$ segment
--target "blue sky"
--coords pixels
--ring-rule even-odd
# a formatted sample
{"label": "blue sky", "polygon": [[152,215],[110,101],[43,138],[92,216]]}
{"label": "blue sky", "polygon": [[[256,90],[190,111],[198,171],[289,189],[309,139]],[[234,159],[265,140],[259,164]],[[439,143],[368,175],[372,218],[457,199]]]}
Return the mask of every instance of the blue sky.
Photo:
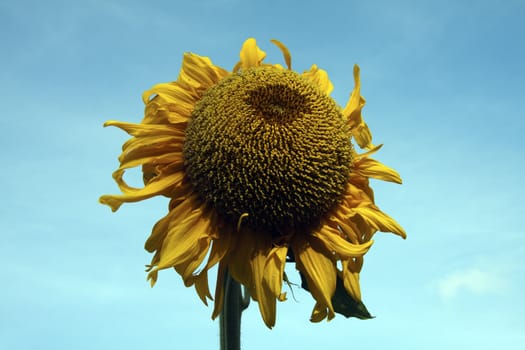
{"label": "blue sky", "polygon": [[[157,83],[176,79],[185,50],[211,57],[215,63],[229,69],[237,62],[242,41],[253,36],[268,54],[268,62],[282,62],[281,52],[268,41],[276,37],[291,49],[294,69],[302,72],[314,63],[327,70],[335,87],[332,96],[343,106],[353,86],[351,71],[354,63],[361,65],[362,93],[368,101],[363,113],[377,142],[386,144],[376,158],[400,171],[404,185],[374,183],[378,205],[402,224],[409,235],[406,241],[389,234],[379,234],[366,258],[361,280],[364,300],[375,319],[364,321],[339,316],[329,323],[311,324],[308,320],[314,302],[308,294],[295,287],[295,298],[278,305],[277,326],[271,331],[265,328],[254,303],[243,316],[243,343],[245,349],[312,349],[320,347],[431,349],[451,348],[514,349],[525,343],[525,303],[521,294],[525,287],[525,232],[521,223],[525,208],[523,203],[525,67],[525,1],[249,1],[237,0],[197,1],[0,1],[0,100],[2,104],[0,150],[2,193],[0,263],[0,349],[218,349],[218,322],[210,320],[211,308],[203,306],[193,289],[186,289],[177,273],[165,270],[153,290],[145,280],[144,266],[151,258],[142,248],[152,226],[166,212],[166,201],[162,198],[125,206],[115,213],[97,203],[98,196],[118,190],[110,177],[126,135],[119,130],[101,128],[107,118],[139,122],[143,112],[141,93]],[[299,282],[291,266],[289,274]]]}

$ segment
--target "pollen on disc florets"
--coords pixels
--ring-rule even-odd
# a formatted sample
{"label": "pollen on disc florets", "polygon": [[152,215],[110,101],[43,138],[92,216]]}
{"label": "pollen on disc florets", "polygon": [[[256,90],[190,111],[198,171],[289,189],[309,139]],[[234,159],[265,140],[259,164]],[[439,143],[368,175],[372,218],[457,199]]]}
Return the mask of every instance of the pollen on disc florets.
{"label": "pollen on disc florets", "polygon": [[340,109],[331,98],[305,78],[292,71],[266,67],[258,67],[244,70],[226,77],[208,90],[196,105],[186,132],[184,155],[186,172],[200,197],[212,204],[218,213],[234,222],[243,214],[248,214],[242,223],[254,227],[275,230],[285,227],[300,227],[310,224],[324,214],[339,200],[348,180],[352,149],[349,132]]}

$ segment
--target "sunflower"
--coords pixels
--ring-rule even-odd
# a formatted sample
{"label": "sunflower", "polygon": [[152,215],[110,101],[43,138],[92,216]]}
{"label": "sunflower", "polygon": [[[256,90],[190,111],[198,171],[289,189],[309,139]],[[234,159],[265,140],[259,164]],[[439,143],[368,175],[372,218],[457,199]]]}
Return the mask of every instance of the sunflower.
{"label": "sunflower", "polygon": [[[302,74],[292,70],[289,50],[277,40],[271,40],[282,52],[287,67],[264,63],[265,53],[252,37],[245,41],[240,52],[240,60],[230,72],[215,65],[209,58],[190,53],[184,55],[177,81],[157,85],[144,93],[145,116],[140,124],[109,121],[104,126],[116,126],[132,136],[123,146],[119,167],[112,175],[123,194],[102,196],[99,201],[115,211],[125,202],[134,202],[160,195],[170,198],[168,213],[155,224],[144,248],[154,254],[148,269],[148,279],[155,285],[160,270],[174,268],[181,276],[186,286],[195,286],[197,294],[205,304],[213,299],[209,290],[208,271],[218,264],[212,319],[221,313],[224,296],[224,279],[227,274],[246,287],[253,299],[257,301],[263,320],[269,328],[275,325],[277,302],[287,299],[281,287],[287,279],[284,269],[286,262],[294,262],[305,287],[316,301],[310,320],[316,322],[335,317],[335,311],[347,316],[353,314],[344,307],[361,306],[359,277],[364,255],[372,245],[372,236],[376,231],[391,232],[406,237],[403,228],[377,207],[369,183],[370,178],[402,183],[396,171],[369,157],[381,147],[372,145],[370,132],[360,113],[366,101],[360,94],[359,66],[353,66],[355,86],[345,107],[341,108],[330,96],[333,87],[326,72],[314,65]],[[126,169],[142,166],[144,188],[130,187],[123,178]],[[364,152],[359,154],[351,143],[352,138]]]}

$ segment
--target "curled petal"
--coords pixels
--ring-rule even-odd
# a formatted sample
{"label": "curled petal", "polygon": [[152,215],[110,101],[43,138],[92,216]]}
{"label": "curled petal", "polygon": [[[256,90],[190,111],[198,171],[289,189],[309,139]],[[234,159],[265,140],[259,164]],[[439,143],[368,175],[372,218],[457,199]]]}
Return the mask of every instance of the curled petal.
{"label": "curled petal", "polygon": [[343,110],[343,114],[348,118],[349,126],[352,127],[358,124],[362,121],[360,113],[355,113],[356,111],[360,112],[365,104],[365,100],[363,98],[360,94],[360,86],[361,88],[360,79],[360,70],[358,65],[354,65],[353,73],[354,77],[354,83],[355,85],[346,106]]}
{"label": "curled petal", "polygon": [[362,244],[354,244],[346,240],[339,235],[333,233],[329,233],[326,228],[320,230],[313,233],[313,236],[319,240],[319,244],[325,247],[327,251],[334,253],[338,256],[344,259],[363,256],[369,249],[373,243],[373,241],[366,242]]}
{"label": "curled petal", "polygon": [[136,202],[144,199],[153,197],[164,193],[171,187],[181,182],[183,177],[183,173],[178,172],[157,180],[150,181],[144,188],[135,190],[129,191],[121,195],[104,195],[100,197],[99,202],[111,207],[112,211],[116,211],[125,202]]}
{"label": "curled petal", "polygon": [[328,312],[326,307],[322,304],[318,302],[315,305],[311,315],[310,321],[313,322],[317,323],[322,321],[323,320],[328,316]]}
{"label": "curled petal", "polygon": [[360,147],[369,149],[374,147],[371,143],[372,136],[368,127],[361,115],[361,111],[367,101],[360,95],[360,71],[359,66],[355,65],[353,73],[354,75],[355,86],[353,91],[347,104],[343,110],[343,114],[347,119],[352,135]]}
{"label": "curled petal", "polygon": [[359,147],[369,149],[374,147],[375,146],[371,143],[372,137],[372,136],[367,124],[363,122],[351,129],[352,135],[356,141],[359,146]]}
{"label": "curled petal", "polygon": [[270,41],[280,48],[279,49],[282,51],[288,69],[291,69],[291,55],[287,47],[279,41],[275,39],[273,39]]}
{"label": "curled petal", "polygon": [[104,123],[104,127],[110,126],[114,126],[119,128],[123,130],[129,134],[136,137],[156,136],[167,135],[181,135],[183,132],[177,128],[169,125],[155,124],[140,124],[123,122],[111,120]]}

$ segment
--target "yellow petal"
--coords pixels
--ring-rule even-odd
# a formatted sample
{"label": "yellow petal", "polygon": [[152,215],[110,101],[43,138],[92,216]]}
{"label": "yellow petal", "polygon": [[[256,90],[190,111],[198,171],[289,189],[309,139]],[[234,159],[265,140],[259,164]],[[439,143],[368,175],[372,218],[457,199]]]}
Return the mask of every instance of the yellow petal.
{"label": "yellow petal", "polygon": [[344,286],[347,292],[357,301],[361,301],[361,293],[359,279],[359,271],[353,271],[356,270],[349,267],[355,265],[353,259],[350,260],[342,262],[343,270],[343,276]]}
{"label": "yellow petal", "polygon": [[217,277],[216,282],[214,309],[212,315],[212,319],[214,319],[221,314],[223,308],[224,298],[224,290],[225,280],[227,268],[227,264],[221,261],[218,267]]}
{"label": "yellow petal", "polygon": [[406,239],[406,234],[404,230],[396,221],[386,214],[381,211],[375,206],[370,206],[366,207],[360,207],[352,209],[359,215],[372,227],[379,231],[384,232],[391,232],[397,234],[402,237]]}
{"label": "yellow petal", "polygon": [[225,76],[226,76],[227,72],[213,65],[213,64],[209,58],[190,53],[185,53],[183,59],[182,65],[177,82],[182,86],[191,90],[192,88],[198,91],[202,91],[212,86]]}
{"label": "yellow petal", "polygon": [[[282,300],[284,297],[281,291],[284,274],[284,270],[286,259],[287,247],[273,247],[268,254],[257,261],[257,265],[263,263],[262,276],[254,275],[254,281],[261,281],[258,290],[259,307],[263,316],[263,319],[268,327],[271,328],[275,325],[276,315],[276,299]],[[254,271],[261,274],[261,266],[259,265]]]}
{"label": "yellow petal", "polygon": [[287,47],[279,41],[275,39],[273,39],[270,41],[280,48],[279,49],[282,51],[288,69],[291,69],[291,56],[289,51]]}
{"label": "yellow petal", "polygon": [[155,103],[171,104],[179,106],[184,108],[185,115],[189,115],[193,109],[195,103],[198,99],[198,95],[194,93],[189,92],[185,89],[180,87],[179,84],[173,83],[162,83],[154,85],[150,90],[145,91],[143,94],[143,101],[146,103],[150,102],[150,98],[154,95],[160,97]]}
{"label": "yellow petal", "polygon": [[352,135],[356,141],[360,148],[364,148],[369,149],[373,148],[375,146],[371,143],[372,137],[372,136],[367,124],[363,122],[360,123],[353,128],[351,130]]}
{"label": "yellow petal", "polygon": [[208,234],[210,222],[210,217],[205,213],[203,208],[199,208],[194,210],[180,222],[173,220],[170,224],[167,235],[164,240],[161,250],[161,255],[160,260],[157,266],[157,270],[173,267],[181,274],[186,281],[200,264],[206,255],[209,246],[210,238]]}
{"label": "yellow petal", "polygon": [[287,246],[279,246],[271,249],[270,253],[268,255],[265,266],[264,271],[264,283],[269,289],[276,298],[280,297],[282,288],[282,284],[284,277],[284,270],[288,248]]}
{"label": "yellow petal", "polygon": [[167,104],[163,101],[157,96],[148,102],[145,108],[145,113],[144,117],[142,121],[143,124],[169,124],[175,126],[184,130],[190,116],[187,112],[187,110],[183,113],[174,108],[175,104]]}
{"label": "yellow petal", "polygon": [[156,250],[160,250],[163,244],[164,239],[168,232],[169,227],[174,224],[176,225],[189,215],[189,213],[195,209],[198,205],[196,201],[196,195],[194,194],[186,198],[185,198],[175,205],[174,202],[178,200],[175,198],[170,201],[170,205],[172,208],[168,214],[154,225],[152,232],[145,244],[145,249],[149,252],[153,252]]}
{"label": "yellow petal", "polygon": [[254,38],[248,38],[244,43],[240,52],[240,56],[241,68],[244,69],[260,66],[267,54],[258,47]]}
{"label": "yellow petal", "polygon": [[315,323],[319,322],[323,320],[327,317],[328,313],[327,308],[323,305],[321,303],[317,302],[314,307],[310,320],[311,322],[315,322]]}
{"label": "yellow petal", "polygon": [[335,254],[342,259],[346,259],[350,258],[363,256],[369,249],[373,243],[373,241],[370,241],[363,244],[353,244],[349,242],[343,238],[338,234],[330,233],[327,227],[323,227],[322,229],[317,231],[312,234],[319,240],[319,244],[323,246],[326,250]]}
{"label": "yellow petal", "polygon": [[203,231],[197,236],[198,232],[193,232],[194,236],[193,240],[194,242],[190,249],[180,258],[179,263],[174,266],[175,270],[182,276],[185,286],[188,287],[194,284],[195,280],[195,275],[197,268],[201,265],[209,250],[210,242],[210,238],[207,234],[207,231]]}
{"label": "yellow petal", "polygon": [[306,278],[308,287],[312,295],[319,305],[319,309],[328,309],[327,315],[331,320],[335,315],[331,300],[336,288],[336,270],[334,262],[327,256],[329,252],[322,252],[312,247],[310,243],[302,237],[296,235],[292,242],[292,247],[296,262],[296,267]]}
{"label": "yellow petal", "polygon": [[[147,164],[151,166],[160,165],[169,165],[173,171],[176,169],[182,171],[184,163],[183,155],[182,152],[169,152],[153,156],[146,156],[139,158],[133,158],[137,156],[135,154],[132,159],[121,159],[121,164],[117,171],[119,171]],[[130,188],[131,187],[126,187],[126,190]]]}
{"label": "yellow petal", "polygon": [[258,248],[250,263],[252,267],[253,278],[252,279],[255,286],[256,295],[253,296],[258,302],[260,312],[267,327],[271,328],[275,325],[276,315],[276,297],[270,288],[267,287],[263,282],[265,277],[265,273],[278,274],[278,271],[273,271],[278,267],[272,264],[266,266],[267,254],[268,250],[261,247]]}
{"label": "yellow petal", "polygon": [[179,172],[160,179],[151,181],[144,188],[126,192],[125,194],[119,195],[104,195],[100,197],[99,202],[111,207],[112,211],[116,211],[125,202],[135,202],[164,193],[168,188],[181,182],[183,177],[183,173]]}
{"label": "yellow petal", "polygon": [[355,86],[347,103],[347,104],[343,110],[343,114],[347,119],[352,135],[360,147],[369,149],[375,147],[371,144],[372,136],[367,125],[362,119],[361,112],[366,102],[360,93],[360,81],[359,68],[356,64],[354,67],[354,76]]}
{"label": "yellow petal", "polygon": [[318,68],[314,63],[309,71],[305,71],[302,75],[311,81],[320,88],[320,90],[324,92],[328,95],[333,91],[333,85],[329,79],[327,72]]}
{"label": "yellow petal", "polygon": [[140,124],[123,122],[111,120],[104,123],[104,127],[110,126],[114,126],[119,128],[125,131],[129,134],[136,137],[156,136],[165,135],[183,135],[183,131],[175,127],[169,125],[151,124]]}
{"label": "yellow petal", "polygon": [[155,136],[141,137],[134,137],[125,142],[123,146],[123,151],[118,160],[122,163],[132,160],[151,157],[163,157],[168,153],[177,153],[182,154],[184,141],[184,136],[180,135],[153,135]]}
{"label": "yellow petal", "polygon": [[355,152],[353,154],[355,160],[359,160],[359,159],[367,157],[375,153],[382,148],[383,144],[378,144],[380,145],[375,145],[371,148],[369,148],[366,152],[358,154],[359,153]]}
{"label": "yellow petal", "polygon": [[401,184],[402,180],[397,172],[391,168],[386,166],[378,161],[368,157],[364,157],[356,161],[352,165],[352,169],[360,175],[381,180],[393,182]]}
{"label": "yellow petal", "polygon": [[[277,297],[264,280],[268,277],[273,279],[277,273],[278,276],[280,271],[275,271],[277,264],[267,264],[268,256],[272,256],[270,252],[272,248],[272,241],[262,232],[257,232],[250,228],[241,226],[239,232],[236,232],[237,239],[237,243],[235,247],[228,256],[229,272],[234,279],[249,289],[251,297],[258,302],[259,309],[265,323],[270,329],[275,324],[276,312],[276,301]],[[265,276],[268,272],[272,276]]]}
{"label": "yellow petal", "polygon": [[194,279],[195,283],[195,288],[199,297],[207,307],[208,303],[207,305],[207,299],[213,300],[209,290],[207,269],[205,269],[199,273]]}
{"label": "yellow petal", "polygon": [[145,248],[148,252],[152,253],[157,250],[160,250],[163,241],[167,234],[170,221],[173,219],[175,212],[171,210],[167,215],[158,221],[154,226],[151,234],[145,243]]}
{"label": "yellow petal", "polygon": [[[347,103],[347,104],[343,110],[343,115],[350,118],[355,111],[358,110],[360,111],[363,107],[365,103],[365,101],[360,94],[360,70],[358,65],[354,65],[353,73],[354,77],[354,88]],[[351,127],[361,122],[361,114],[353,115],[353,118],[360,118],[357,120],[349,120],[349,124]]]}
{"label": "yellow petal", "polygon": [[236,233],[236,244],[234,248],[230,250],[230,254],[228,254],[228,260],[229,264],[228,268],[229,272],[234,279],[249,289],[251,295],[256,299],[257,297],[255,287],[253,280],[252,267],[250,263],[251,258],[254,256],[256,247],[255,246],[256,243],[255,234],[244,227],[241,232]]}

